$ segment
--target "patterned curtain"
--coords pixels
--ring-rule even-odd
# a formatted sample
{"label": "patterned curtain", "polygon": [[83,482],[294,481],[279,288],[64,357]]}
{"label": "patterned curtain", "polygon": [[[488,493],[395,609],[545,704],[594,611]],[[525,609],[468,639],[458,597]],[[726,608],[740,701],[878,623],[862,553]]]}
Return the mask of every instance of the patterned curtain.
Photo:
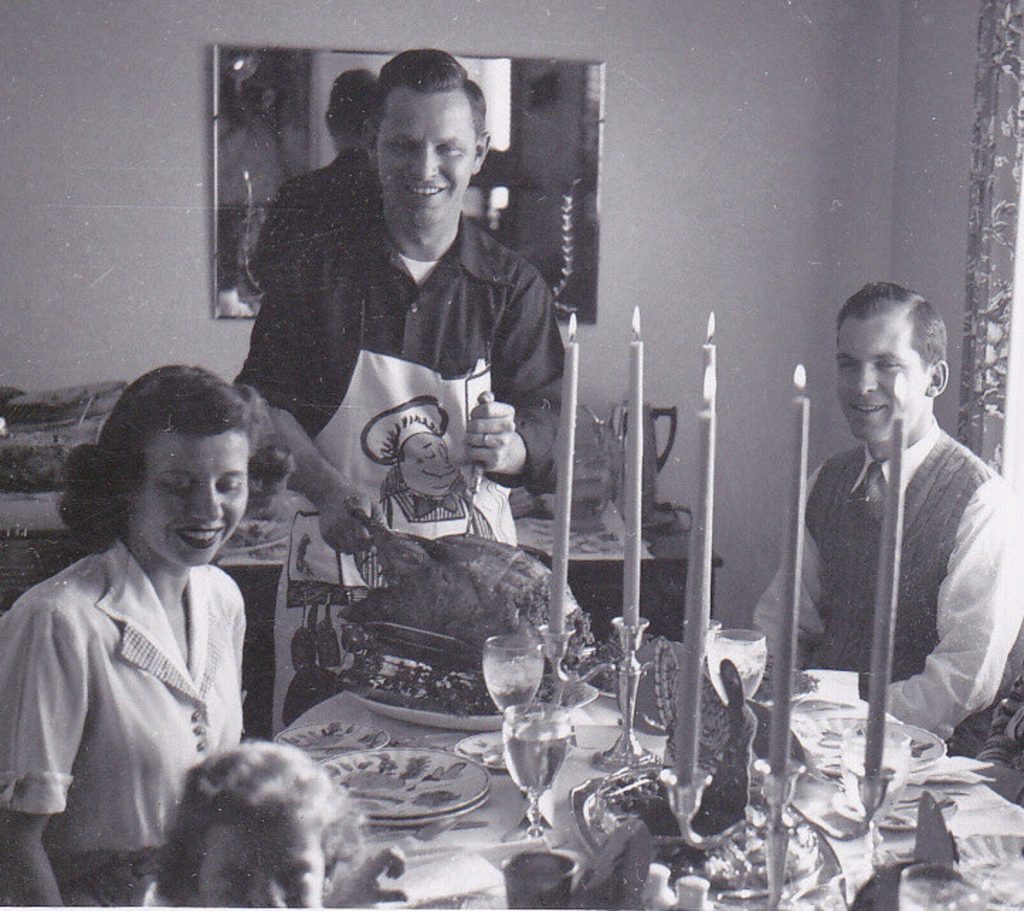
{"label": "patterned curtain", "polygon": [[958,431],[961,440],[982,458],[997,468],[1001,467],[1013,277],[1014,248],[1016,242],[1021,165],[1022,99],[1022,0],[981,0],[975,92],[975,116],[970,194],[970,212],[960,407]]}

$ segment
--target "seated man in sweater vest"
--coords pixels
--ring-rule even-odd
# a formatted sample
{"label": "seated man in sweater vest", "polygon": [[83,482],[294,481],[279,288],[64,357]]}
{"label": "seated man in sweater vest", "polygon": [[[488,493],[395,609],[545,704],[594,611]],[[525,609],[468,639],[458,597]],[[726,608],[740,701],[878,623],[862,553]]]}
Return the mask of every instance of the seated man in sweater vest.
{"label": "seated man in sweater vest", "polygon": [[[1024,613],[1024,597],[1016,588],[1014,517],[1008,484],[982,461],[940,429],[933,415],[934,400],[947,386],[946,330],[942,319],[922,296],[892,283],[867,284],[843,305],[837,320],[838,399],[851,431],[862,444],[828,459],[810,479],[799,629],[804,667],[869,671],[882,504],[888,479],[895,380],[905,376],[903,482],[905,486],[905,519],[889,711],[899,719],[951,739],[951,749],[972,754],[987,732],[987,709],[999,693]],[[778,633],[783,587],[780,572],[755,607],[754,624],[766,633],[772,653]]]}

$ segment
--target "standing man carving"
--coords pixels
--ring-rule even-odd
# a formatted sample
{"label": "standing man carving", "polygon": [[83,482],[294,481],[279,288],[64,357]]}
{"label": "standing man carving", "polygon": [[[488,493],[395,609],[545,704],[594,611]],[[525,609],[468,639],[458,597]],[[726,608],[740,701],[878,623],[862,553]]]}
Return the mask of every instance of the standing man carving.
{"label": "standing man carving", "polygon": [[[381,213],[324,246],[289,286],[275,289],[264,299],[239,380],[257,388],[275,408],[276,425],[297,459],[292,486],[314,503],[319,515],[298,521],[292,537],[305,536],[300,567],[296,566],[297,543],[286,571],[292,581],[322,580],[355,588],[377,577],[351,555],[361,547],[367,531],[353,515],[354,504],[367,513],[387,505],[397,527],[428,538],[473,531],[516,543],[507,491],[516,483],[540,489],[551,486],[563,350],[551,294],[536,269],[461,215],[467,187],[484,162],[489,143],[483,94],[454,58],[439,50],[411,50],[398,55],[383,66],[378,81],[378,107],[369,127],[371,160],[376,164],[382,191]],[[392,466],[367,440],[380,429],[395,443],[403,443],[416,428],[439,434],[448,460],[462,468],[437,495],[436,510],[420,494],[406,515],[388,487]],[[294,598],[279,598],[274,722],[279,727],[290,658],[287,638],[309,614]],[[469,495],[474,466],[486,473],[475,495]],[[296,694],[290,710],[309,702]],[[309,690],[320,690],[307,674]]]}

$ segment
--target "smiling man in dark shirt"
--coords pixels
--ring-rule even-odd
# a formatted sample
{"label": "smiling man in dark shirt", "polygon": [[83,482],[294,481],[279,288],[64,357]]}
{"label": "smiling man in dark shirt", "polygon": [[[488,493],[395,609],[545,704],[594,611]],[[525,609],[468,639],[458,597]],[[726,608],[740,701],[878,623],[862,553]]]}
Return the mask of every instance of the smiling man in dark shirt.
{"label": "smiling man in dark shirt", "polygon": [[[422,394],[438,398],[449,419],[446,432],[453,455],[462,465],[478,465],[489,474],[474,501],[499,539],[515,541],[501,482],[550,485],[562,351],[550,290],[533,267],[460,214],[467,187],[483,163],[488,148],[483,95],[452,56],[432,49],[400,53],[381,69],[377,115],[371,120],[370,149],[382,186],[382,206],[323,243],[288,285],[269,290],[252,334],[250,352],[238,380],[257,387],[277,410],[278,424],[299,460],[294,485],[318,506],[325,538],[343,550],[350,550],[363,531],[350,517],[351,497],[358,497],[366,510],[380,497],[380,469],[358,443],[369,420]],[[415,529],[427,537],[469,528],[468,510],[459,527]],[[496,401],[478,405],[479,394],[490,389]]]}
{"label": "smiling man in dark shirt", "polygon": [[508,496],[510,486],[551,487],[563,350],[551,292],[535,268],[462,215],[463,198],[488,151],[483,94],[455,59],[440,50],[414,50],[397,55],[380,70],[377,110],[368,130],[370,154],[380,179],[381,203],[323,239],[287,281],[269,286],[251,336],[250,351],[238,380],[255,386],[271,404],[277,428],[297,460],[291,485],[313,503],[319,515],[296,519],[290,558],[276,616],[275,727],[326,695],[309,674],[291,680],[292,652],[288,643],[305,621],[297,582],[317,581],[353,588],[380,583],[379,567],[360,545],[367,533],[352,511],[377,512],[390,528],[428,538],[472,532],[515,544],[516,537]]}

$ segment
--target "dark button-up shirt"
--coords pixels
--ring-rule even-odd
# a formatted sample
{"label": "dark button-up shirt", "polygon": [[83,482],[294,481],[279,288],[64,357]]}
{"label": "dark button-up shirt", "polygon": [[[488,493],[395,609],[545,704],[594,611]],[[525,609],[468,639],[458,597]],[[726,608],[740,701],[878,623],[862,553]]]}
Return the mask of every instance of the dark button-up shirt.
{"label": "dark button-up shirt", "polygon": [[563,354],[551,293],[535,268],[464,218],[455,242],[422,285],[418,287],[397,260],[381,218],[369,217],[315,257],[288,283],[268,289],[252,332],[249,355],[237,380],[254,386],[273,405],[291,412],[312,437],[324,428],[344,398],[361,348],[428,366],[447,380],[468,374],[480,358],[490,361],[495,398],[516,407],[516,427],[527,445],[527,463],[521,477],[498,479],[543,490],[553,485],[553,448],[557,430],[559,393]]}

